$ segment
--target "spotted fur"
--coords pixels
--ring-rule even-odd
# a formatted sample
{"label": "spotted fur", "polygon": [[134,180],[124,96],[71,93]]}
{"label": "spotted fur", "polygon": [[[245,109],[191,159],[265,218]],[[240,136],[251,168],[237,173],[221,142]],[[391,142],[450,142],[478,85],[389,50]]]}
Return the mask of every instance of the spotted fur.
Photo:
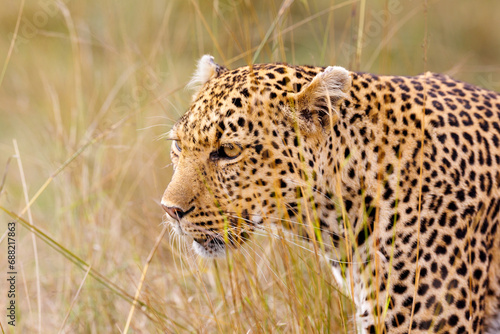
{"label": "spotted fur", "polygon": [[343,259],[355,260],[353,282],[340,274],[338,263],[332,266],[339,283],[351,293],[360,311],[356,315],[362,331],[375,333],[428,333],[483,333],[497,323],[500,300],[500,261],[498,227],[500,216],[500,95],[438,74],[428,73],[413,77],[386,76],[349,72],[340,67],[293,66],[282,64],[262,64],[227,70],[216,64],[210,56],[203,56],[195,81],[201,86],[190,108],[171,130],[170,137],[175,140],[171,152],[175,172],[161,202],[178,232],[193,237],[196,252],[205,256],[217,256],[245,241],[254,229],[271,222],[278,222],[307,238],[320,240]]}

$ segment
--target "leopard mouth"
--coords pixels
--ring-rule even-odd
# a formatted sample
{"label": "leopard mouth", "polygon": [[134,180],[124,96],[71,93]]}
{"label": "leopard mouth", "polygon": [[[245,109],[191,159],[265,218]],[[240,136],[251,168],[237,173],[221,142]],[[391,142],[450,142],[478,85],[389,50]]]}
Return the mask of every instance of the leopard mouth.
{"label": "leopard mouth", "polygon": [[217,237],[213,237],[206,240],[196,239],[193,240],[193,250],[199,255],[206,258],[215,258],[224,256],[226,253],[226,249],[227,249],[225,241],[222,239]]}
{"label": "leopard mouth", "polygon": [[194,251],[199,255],[206,258],[212,258],[221,257],[225,255],[227,250],[234,250],[250,239],[249,232],[245,231],[240,231],[237,235],[229,233],[228,232],[227,237],[217,236],[211,236],[206,239],[198,239],[194,238],[192,246]]}
{"label": "leopard mouth", "polygon": [[192,245],[193,249],[197,255],[207,258],[212,258],[221,257],[225,255],[226,245],[225,241],[220,237],[212,235],[207,238],[195,238],[188,232],[182,227],[182,222],[178,220],[171,219],[167,219],[167,221],[170,225],[176,234],[184,238],[193,240]]}
{"label": "leopard mouth", "polygon": [[[227,250],[234,250],[250,239],[250,234],[256,226],[262,223],[262,219],[260,215],[255,215],[251,221],[251,216],[246,209],[241,214],[237,216],[227,217],[229,224],[229,229],[237,228],[239,232],[225,231],[220,232],[207,228],[203,228],[197,224],[190,223],[188,217],[184,216],[180,219],[171,219],[167,214],[167,219],[176,234],[192,240],[192,248],[197,255],[206,258],[215,258],[225,256]],[[196,226],[196,231],[190,231],[190,226]],[[242,221],[246,223],[246,227],[242,227]]]}

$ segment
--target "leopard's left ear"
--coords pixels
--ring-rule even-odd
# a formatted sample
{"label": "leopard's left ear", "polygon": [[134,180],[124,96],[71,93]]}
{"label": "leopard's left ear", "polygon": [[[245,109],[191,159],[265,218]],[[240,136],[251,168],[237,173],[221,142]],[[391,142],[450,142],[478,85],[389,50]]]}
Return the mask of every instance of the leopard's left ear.
{"label": "leopard's left ear", "polygon": [[197,62],[197,68],[192,78],[188,84],[188,87],[193,89],[197,91],[206,83],[211,79],[219,75],[227,70],[227,69],[215,63],[213,56],[209,55],[205,55]]}
{"label": "leopard's left ear", "polygon": [[315,131],[319,128],[323,128],[329,124],[330,120],[338,118],[337,112],[339,104],[348,96],[347,93],[351,86],[351,75],[345,68],[337,66],[330,66],[315,76],[312,81],[296,94],[294,101],[294,110],[298,119],[299,127],[303,130],[308,132]]}

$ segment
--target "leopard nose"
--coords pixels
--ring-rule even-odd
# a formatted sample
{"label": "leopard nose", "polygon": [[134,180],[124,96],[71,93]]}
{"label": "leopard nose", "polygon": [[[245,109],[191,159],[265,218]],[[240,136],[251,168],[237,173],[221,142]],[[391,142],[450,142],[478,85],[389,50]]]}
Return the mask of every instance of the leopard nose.
{"label": "leopard nose", "polygon": [[162,207],[166,212],[169,216],[177,220],[180,220],[185,216],[186,212],[185,212],[181,209],[178,207],[173,207],[167,206],[162,204]]}

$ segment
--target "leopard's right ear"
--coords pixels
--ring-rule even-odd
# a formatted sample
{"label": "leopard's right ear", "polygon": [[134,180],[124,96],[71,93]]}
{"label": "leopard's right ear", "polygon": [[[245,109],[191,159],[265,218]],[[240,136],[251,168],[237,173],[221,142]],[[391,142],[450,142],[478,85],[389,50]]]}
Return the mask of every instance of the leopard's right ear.
{"label": "leopard's right ear", "polygon": [[196,71],[187,86],[188,88],[198,91],[201,87],[211,79],[218,76],[223,72],[227,71],[227,69],[215,63],[213,56],[209,55],[204,55],[198,62]]}
{"label": "leopard's right ear", "polygon": [[322,128],[327,128],[328,124],[338,118],[338,107],[344,99],[348,98],[348,92],[351,86],[351,76],[349,71],[342,67],[336,66],[329,66],[323,71],[319,73],[299,92],[295,94],[293,109],[297,118],[299,127],[306,132],[314,132]]}

